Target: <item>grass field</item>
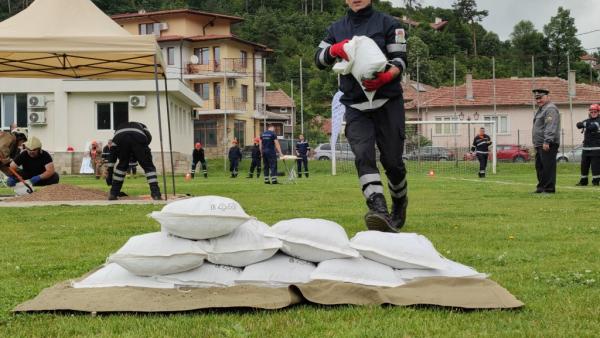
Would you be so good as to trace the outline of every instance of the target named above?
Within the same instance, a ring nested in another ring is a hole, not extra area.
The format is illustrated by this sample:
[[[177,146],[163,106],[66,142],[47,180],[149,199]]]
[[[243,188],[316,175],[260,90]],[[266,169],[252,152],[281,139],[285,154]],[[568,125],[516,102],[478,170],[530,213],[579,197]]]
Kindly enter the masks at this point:
[[[61,281],[77,277],[100,265],[132,235],[159,230],[158,225],[144,216],[161,206],[47,207],[1,209],[0,248],[0,335],[8,337],[34,336],[55,337],[78,336],[170,337],[207,336],[351,336],[386,337],[409,336],[545,336],[592,337],[600,333],[600,188],[574,188],[579,177],[576,165],[560,165],[557,194],[544,196],[529,194],[534,189],[535,175],[532,164],[500,164],[497,173],[484,180],[476,180],[476,170],[469,173],[439,168],[434,178],[414,168],[409,175],[409,218],[405,230],[426,235],[445,256],[484,271],[526,304],[523,309],[514,311],[464,311],[433,307],[374,307],[300,305],[277,311],[208,311],[163,315],[112,314],[94,317],[83,314],[13,314],[9,311],[16,305],[35,296],[43,289]],[[198,178],[191,183],[177,177],[178,192],[195,195],[212,194],[230,197],[240,202],[248,213],[269,224],[288,218],[309,217],[330,219],[343,225],[350,236],[363,229],[362,217],[366,209],[355,174],[346,172],[334,177],[328,175],[327,163],[312,163],[311,179],[300,179],[296,185],[263,185],[261,180],[240,178],[231,179],[213,163],[209,179]],[[135,194],[148,194],[144,178],[126,179],[124,191]],[[62,177],[62,182],[105,189],[101,182],[88,177]]]

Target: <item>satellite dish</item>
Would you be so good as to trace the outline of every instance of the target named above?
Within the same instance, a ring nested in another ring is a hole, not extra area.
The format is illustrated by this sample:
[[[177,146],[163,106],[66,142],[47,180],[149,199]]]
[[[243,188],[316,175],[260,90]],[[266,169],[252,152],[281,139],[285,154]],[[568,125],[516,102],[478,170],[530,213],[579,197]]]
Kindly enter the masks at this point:
[[[190,58],[190,62],[193,64],[198,64],[199,62],[199,60],[198,56],[194,55],[193,54]]]

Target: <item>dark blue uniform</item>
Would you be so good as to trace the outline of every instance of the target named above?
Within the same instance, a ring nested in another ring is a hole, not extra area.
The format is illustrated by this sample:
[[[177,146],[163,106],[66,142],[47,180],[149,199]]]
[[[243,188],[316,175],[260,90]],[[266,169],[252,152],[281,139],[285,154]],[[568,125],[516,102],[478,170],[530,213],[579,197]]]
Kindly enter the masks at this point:
[[[230,163],[230,167],[231,177],[233,178],[237,177],[238,173],[239,162],[240,162],[242,158],[242,154],[240,149],[239,146],[235,145],[229,149],[228,156]]]
[[[372,104],[367,100],[360,83],[351,74],[341,76],[339,89],[344,93],[340,101],[346,106],[346,124],[345,133],[355,157],[355,162],[361,187],[369,209],[387,217],[388,212],[381,179],[376,161],[375,144],[381,153],[380,158],[388,179],[388,185],[394,204],[392,210],[393,227],[397,229],[404,224],[407,202],[407,191],[406,170],[402,158],[405,136],[405,115],[400,76],[376,90]],[[372,39],[386,56],[390,64],[399,68],[401,72],[405,70],[408,64],[406,45],[407,34],[396,19],[386,14],[376,11],[370,5],[356,12],[348,10],[347,15],[330,26],[327,30],[326,37],[321,41],[315,54],[315,62],[318,68],[323,69],[335,63],[337,58],[331,56],[329,51],[332,45],[355,36],[366,36]]]
[[[194,178],[195,175],[195,171],[198,163],[201,163],[203,174],[206,179],[207,177],[207,166],[204,153],[204,148],[199,148],[201,149],[194,149],[192,155],[191,177]]]
[[[253,148],[252,149],[251,158],[252,160],[248,175],[248,178],[252,178],[255,169],[256,167],[257,174],[257,178],[261,177],[260,176],[261,168],[261,155],[260,148],[259,144],[254,144]]]
[[[480,164],[479,175],[480,179],[485,177],[489,151],[489,147],[491,144],[491,138],[486,133],[482,136],[478,135],[474,138],[472,146],[470,151],[475,151],[478,160]]]
[[[275,142],[277,139],[277,135],[273,131],[267,130],[261,134],[262,152],[264,168],[264,179],[265,183],[277,184],[277,153],[275,147]]]
[[[308,142],[304,141],[298,141],[296,144],[296,151],[299,158],[298,157],[297,164],[297,169],[298,169],[297,173],[299,178],[302,177],[302,173],[304,173],[306,178],[310,177],[309,176],[308,163],[308,153],[310,149]],[[304,167],[304,172],[302,170],[302,164]]]
[[[581,177],[578,185],[583,186],[588,185],[588,177],[590,166],[592,170],[592,184],[598,186],[600,183],[600,118],[590,118],[577,124],[577,128],[584,130],[584,137],[581,162]]]

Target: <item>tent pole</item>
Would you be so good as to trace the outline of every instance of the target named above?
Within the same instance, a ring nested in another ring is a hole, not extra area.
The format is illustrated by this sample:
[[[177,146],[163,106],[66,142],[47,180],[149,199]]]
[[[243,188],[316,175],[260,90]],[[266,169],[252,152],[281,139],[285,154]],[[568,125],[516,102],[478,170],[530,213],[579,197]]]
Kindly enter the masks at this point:
[[[157,103],[158,121],[159,137],[160,143],[161,157],[163,184],[165,200],[168,200],[168,193],[167,188],[165,167],[164,154],[163,142],[162,127],[161,108],[160,101],[160,95],[158,77],[158,72],[157,59],[155,54],[154,59],[154,75],[156,94]]]
[[[171,169],[172,173],[171,173],[173,193],[174,199],[176,195],[175,176],[175,171],[173,158],[172,141],[172,137],[170,119],[170,110],[167,80],[166,74],[164,75],[165,93],[167,120],[168,127],[169,147],[170,159]]]

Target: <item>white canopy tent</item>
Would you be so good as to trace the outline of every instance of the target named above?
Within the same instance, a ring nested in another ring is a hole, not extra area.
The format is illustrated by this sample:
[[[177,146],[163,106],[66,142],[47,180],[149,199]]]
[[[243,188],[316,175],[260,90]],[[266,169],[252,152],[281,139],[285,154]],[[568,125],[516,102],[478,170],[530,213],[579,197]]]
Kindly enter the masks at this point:
[[[175,195],[174,165],[173,164],[167,84],[164,65],[160,49],[153,35],[138,36],[130,34],[99,9],[89,0],[36,0],[28,8],[0,23],[0,77],[23,78],[77,78],[100,79],[155,79],[156,95],[164,190],[167,197],[159,90],[158,79],[159,75],[164,78],[168,128],[173,190]]]

